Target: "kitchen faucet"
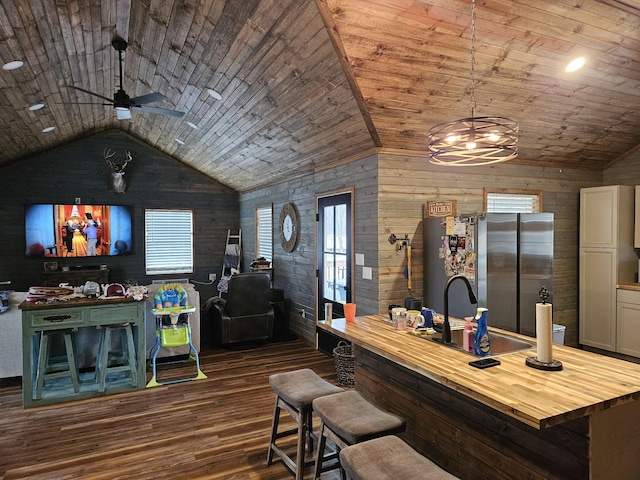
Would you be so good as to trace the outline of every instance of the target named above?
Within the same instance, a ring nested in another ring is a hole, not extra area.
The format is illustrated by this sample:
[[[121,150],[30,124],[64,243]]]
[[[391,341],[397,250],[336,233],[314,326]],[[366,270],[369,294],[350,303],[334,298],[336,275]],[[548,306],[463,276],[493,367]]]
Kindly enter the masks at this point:
[[[468,279],[463,275],[456,275],[449,278],[444,290],[444,320],[442,328],[442,343],[451,344],[451,329],[449,319],[449,290],[450,286],[455,280],[460,279],[466,284],[469,296],[469,300],[471,304],[477,304],[478,302]],[[435,322],[434,327],[435,329]]]

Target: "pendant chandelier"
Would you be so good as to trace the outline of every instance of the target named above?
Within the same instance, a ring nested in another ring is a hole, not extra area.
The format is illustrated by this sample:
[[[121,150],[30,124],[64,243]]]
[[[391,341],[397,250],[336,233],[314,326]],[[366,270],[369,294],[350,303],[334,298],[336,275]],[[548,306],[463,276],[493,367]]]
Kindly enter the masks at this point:
[[[429,160],[432,164],[451,166],[475,166],[503,162],[513,159],[517,156],[517,145],[519,125],[517,121],[503,117],[475,116],[476,101],[475,96],[475,0],[472,0],[471,45],[471,83],[469,107],[471,111],[471,117],[439,124],[431,128],[429,132]]]

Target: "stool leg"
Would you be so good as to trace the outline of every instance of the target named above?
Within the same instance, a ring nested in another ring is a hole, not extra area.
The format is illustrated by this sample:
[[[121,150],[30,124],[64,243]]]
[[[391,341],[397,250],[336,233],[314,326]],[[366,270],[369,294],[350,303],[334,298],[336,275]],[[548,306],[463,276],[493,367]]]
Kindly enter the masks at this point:
[[[314,450],[313,427],[313,413],[312,409],[309,409],[308,413],[305,420],[307,425],[307,434],[308,452],[312,454]]]
[[[324,453],[326,445],[326,437],[324,431],[325,427],[323,422],[321,422],[317,448],[315,459],[314,479],[319,479],[321,475],[324,458]]]
[[[100,363],[99,381],[98,392],[105,392],[105,383],[108,364],[108,354],[110,349],[111,341],[111,331],[109,327],[104,327],[104,335],[102,339],[101,348],[101,353],[99,361]]]
[[[69,333],[65,333],[64,336],[65,346],[70,373],[74,391],[75,393],[79,393],[79,383],[78,370],[76,364],[73,343],[72,335]]]
[[[279,419],[281,410],[279,404],[279,397],[280,396],[276,395],[276,399],[272,423],[272,427],[269,445],[267,457],[267,465],[271,465],[273,461],[273,456],[274,452],[273,447],[275,443],[279,423]]]
[[[297,419],[298,423],[298,433],[296,457],[296,471],[295,480],[303,480],[304,476],[306,443],[307,425],[306,417],[308,413],[308,407],[298,413]]]
[[[46,371],[47,360],[49,351],[48,335],[43,332],[41,332],[39,352],[38,355],[38,363],[36,377],[36,392],[35,399],[41,399],[42,394],[42,390],[44,382],[44,378]]]
[[[105,327],[98,327],[99,332],[98,347],[95,363],[95,367],[94,378],[96,382],[99,382],[101,366],[100,361],[102,357],[102,350],[103,348]]]
[[[132,386],[135,386],[137,383],[137,373],[136,356],[136,352],[131,325],[126,325],[124,332],[126,339],[126,360],[128,364],[130,369],[132,382]],[[123,351],[124,349],[124,341],[123,343]]]

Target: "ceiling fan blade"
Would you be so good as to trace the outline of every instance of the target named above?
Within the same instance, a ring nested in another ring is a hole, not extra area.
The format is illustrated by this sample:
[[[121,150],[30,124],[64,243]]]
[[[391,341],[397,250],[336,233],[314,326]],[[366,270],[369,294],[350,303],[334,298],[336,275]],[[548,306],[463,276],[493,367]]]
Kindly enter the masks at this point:
[[[109,102],[109,105],[113,105],[114,101],[110,98],[104,96],[87,90],[79,87],[68,85],[66,87],[81,91],[88,94],[101,98]]]
[[[167,97],[159,93],[153,93],[149,94],[131,98],[130,101],[135,105],[139,105],[156,102],[160,101],[167,100]]]
[[[165,115],[171,116],[179,118],[185,115],[185,112],[181,112],[173,110],[164,109],[155,107],[147,106],[137,106],[137,105],[131,108],[138,108],[146,112]]]

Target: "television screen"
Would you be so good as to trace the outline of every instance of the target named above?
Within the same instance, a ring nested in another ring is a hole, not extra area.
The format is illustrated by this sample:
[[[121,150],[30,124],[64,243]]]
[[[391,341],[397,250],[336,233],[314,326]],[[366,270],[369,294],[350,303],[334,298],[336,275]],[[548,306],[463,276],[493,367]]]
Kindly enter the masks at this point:
[[[68,205],[34,204],[25,206],[26,256],[31,257],[79,257],[125,255],[131,253],[132,245],[132,219],[131,208],[126,206],[98,205]]]

